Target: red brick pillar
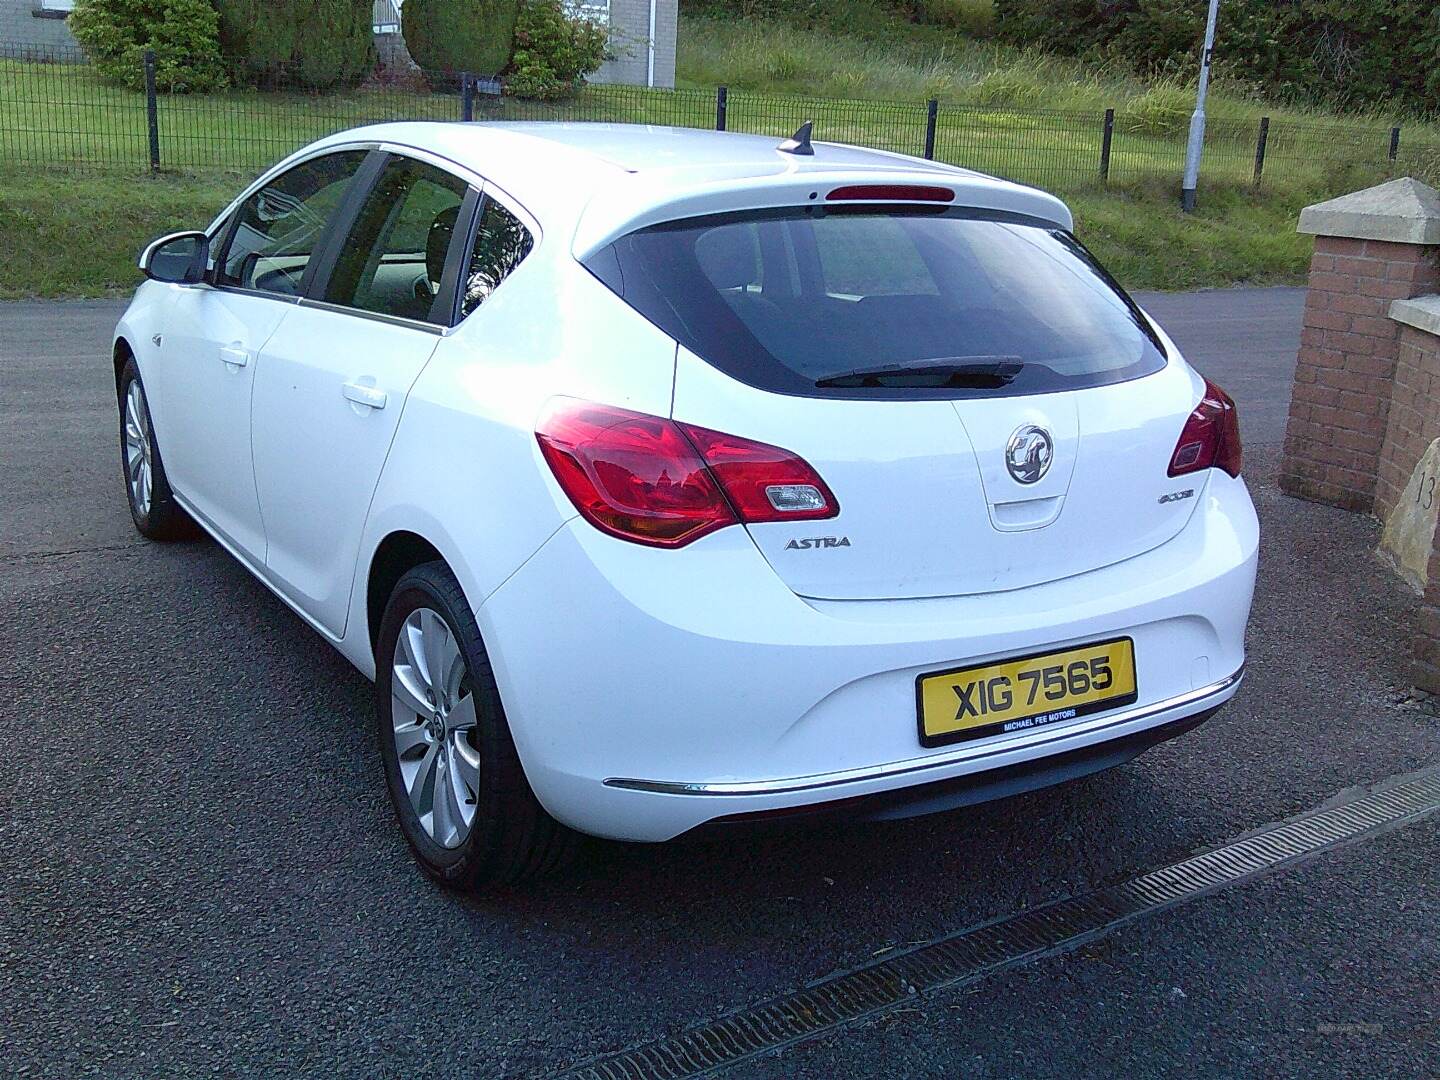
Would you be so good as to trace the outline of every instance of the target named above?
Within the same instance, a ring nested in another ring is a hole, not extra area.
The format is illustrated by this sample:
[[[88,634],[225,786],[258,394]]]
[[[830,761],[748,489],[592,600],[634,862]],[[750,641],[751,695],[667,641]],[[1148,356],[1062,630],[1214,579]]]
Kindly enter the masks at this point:
[[[1282,490],[1297,496],[1365,513],[1374,508],[1399,352],[1400,326],[1388,317],[1392,302],[1440,291],[1440,193],[1408,177],[1304,209],[1298,231],[1316,236],[1280,478]]]

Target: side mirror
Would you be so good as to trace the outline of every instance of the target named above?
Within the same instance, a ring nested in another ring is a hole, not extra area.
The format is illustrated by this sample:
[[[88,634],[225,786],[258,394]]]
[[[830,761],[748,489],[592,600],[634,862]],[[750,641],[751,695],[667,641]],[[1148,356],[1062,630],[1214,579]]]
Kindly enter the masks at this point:
[[[205,233],[188,231],[171,234],[152,241],[141,253],[138,264],[139,268],[147,277],[160,282],[184,284],[196,284],[206,280],[209,255],[209,239]]]

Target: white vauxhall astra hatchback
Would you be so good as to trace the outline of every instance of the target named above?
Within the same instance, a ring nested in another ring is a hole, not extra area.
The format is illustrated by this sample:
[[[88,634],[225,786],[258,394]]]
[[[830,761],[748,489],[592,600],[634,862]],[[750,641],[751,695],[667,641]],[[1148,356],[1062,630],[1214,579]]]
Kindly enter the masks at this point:
[[[622,125],[414,123],[354,129],[319,141],[267,171],[206,229],[156,240],[140,257],[147,278],[118,326],[113,352],[130,507],[140,532],[160,540],[200,525],[375,683],[383,772],[404,835],[427,872],[460,887],[510,882],[554,864],[577,832],[657,842],[705,825],[819,816],[899,817],[1011,794],[1109,767],[1199,723],[1237,691],[1259,542],[1231,399],[1199,375],[1074,237],[1068,208],[1048,194],[959,168],[836,144]]]

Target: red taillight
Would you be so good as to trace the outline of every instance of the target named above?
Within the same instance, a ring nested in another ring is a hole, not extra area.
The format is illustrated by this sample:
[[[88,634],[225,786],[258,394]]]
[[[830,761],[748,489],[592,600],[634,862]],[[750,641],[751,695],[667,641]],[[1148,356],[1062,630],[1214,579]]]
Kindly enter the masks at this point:
[[[883,185],[851,185],[833,189],[826,197],[828,201],[903,201],[952,202],[955,198],[954,191],[946,187],[905,184],[887,184]]]
[[[831,491],[813,468],[801,458],[781,448],[693,425],[678,424],[715,476],[740,520],[747,523],[774,521],[813,520],[834,517],[838,512],[838,505]]]
[[[541,450],[562,488],[583,516],[603,531],[627,540],[662,547],[680,547],[712,531],[734,523],[828,518],[839,512],[834,496],[809,464],[786,450],[727,434],[627,410],[568,399],[558,399],[549,406],[535,429]]]
[[[1214,467],[1224,471],[1233,477],[1239,477],[1242,466],[1242,451],[1236,407],[1232,399],[1216,385],[1206,379],[1204,394],[1201,401],[1188,417],[1171,459],[1168,475],[1174,477]]]

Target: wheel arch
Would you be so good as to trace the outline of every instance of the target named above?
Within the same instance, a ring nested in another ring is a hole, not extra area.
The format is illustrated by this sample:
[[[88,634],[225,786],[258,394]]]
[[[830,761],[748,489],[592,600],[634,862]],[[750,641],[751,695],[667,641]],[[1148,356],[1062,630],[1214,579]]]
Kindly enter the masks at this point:
[[[375,655],[379,630],[386,606],[396,584],[404,574],[415,567],[429,562],[440,561],[450,568],[453,574],[454,569],[436,545],[417,532],[401,529],[388,533],[377,546],[371,557],[366,580],[365,608],[368,640],[372,655]]]
[[[121,379],[124,368],[127,362],[136,357],[135,350],[126,337],[122,335],[115,339],[112,349],[112,358],[115,386],[117,399],[121,391]]]

